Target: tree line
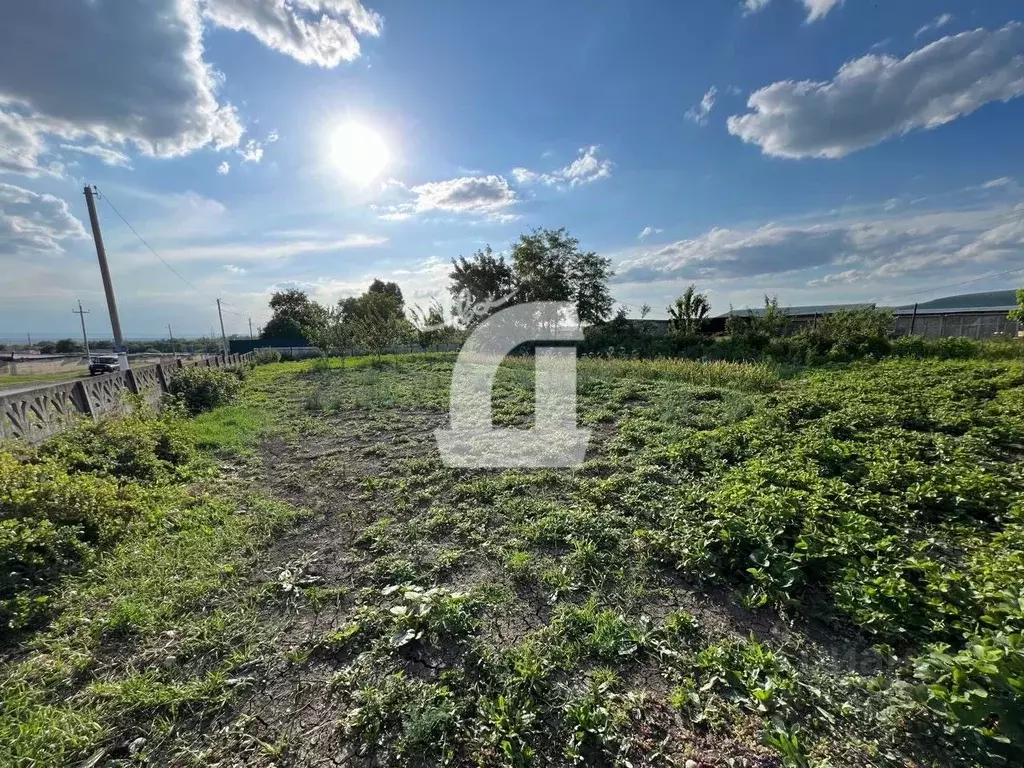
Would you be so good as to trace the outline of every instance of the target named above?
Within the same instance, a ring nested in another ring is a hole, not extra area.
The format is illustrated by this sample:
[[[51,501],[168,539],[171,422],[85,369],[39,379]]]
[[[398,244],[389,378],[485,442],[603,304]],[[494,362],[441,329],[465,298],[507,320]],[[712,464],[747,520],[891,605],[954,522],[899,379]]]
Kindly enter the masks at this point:
[[[426,307],[407,305],[398,284],[375,279],[362,295],[342,299],[330,308],[317,303],[301,290],[290,289],[274,293],[269,302],[273,315],[261,333],[261,339],[280,342],[303,341],[326,351],[353,348],[374,352],[400,344],[419,344],[424,347],[460,342],[466,333],[500,308],[515,304],[544,301],[572,303],[582,324],[601,325],[612,315],[614,304],[608,285],[613,275],[610,259],[580,248],[579,241],[563,229],[536,229],[520,236],[507,255],[495,253],[489,245],[471,255],[453,259],[448,290],[453,301],[450,310],[435,300]]]
[[[490,246],[451,261],[448,291],[453,302],[448,310],[435,300],[425,308],[407,304],[398,284],[375,279],[362,295],[342,299],[333,306],[323,306],[296,288],[277,292],[269,300],[273,316],[262,331],[262,339],[290,345],[311,344],[327,353],[351,348],[376,354],[391,346],[419,344],[422,348],[460,343],[469,331],[500,308],[515,304],[538,301],[571,303],[585,328],[580,353],[632,357],[679,356],[735,360],[768,359],[796,363],[827,359],[839,360],[890,354],[894,318],[890,309],[852,309],[821,316],[811,327],[795,328],[776,297],[764,296],[764,307],[756,312],[734,312],[731,307],[722,333],[710,334],[711,304],[707,295],[691,284],[666,310],[668,321],[637,322],[622,304],[617,309],[608,284],[614,275],[610,259],[581,248],[579,241],[563,229],[536,229],[521,235],[505,254],[495,253]],[[1024,321],[1024,290],[1020,294],[1021,307],[1010,316]],[[652,308],[645,304],[639,309],[639,320],[646,320]]]

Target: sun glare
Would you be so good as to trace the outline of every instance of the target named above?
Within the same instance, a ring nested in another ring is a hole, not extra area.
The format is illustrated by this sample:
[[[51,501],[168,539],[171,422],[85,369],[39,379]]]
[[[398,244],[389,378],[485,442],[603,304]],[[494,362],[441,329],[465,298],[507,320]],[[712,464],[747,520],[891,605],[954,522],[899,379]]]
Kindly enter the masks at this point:
[[[331,135],[330,144],[331,159],[340,172],[349,180],[358,184],[365,184],[371,181],[381,173],[389,162],[390,154],[386,145],[379,134],[365,125],[355,122],[347,122],[336,128]]]

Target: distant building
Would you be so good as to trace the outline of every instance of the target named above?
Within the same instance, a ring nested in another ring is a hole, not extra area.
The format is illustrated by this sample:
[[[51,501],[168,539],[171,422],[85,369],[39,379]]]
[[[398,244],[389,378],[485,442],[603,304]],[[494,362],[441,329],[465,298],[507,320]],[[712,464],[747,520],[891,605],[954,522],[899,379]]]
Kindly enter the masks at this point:
[[[1017,336],[1022,325],[1008,319],[1008,313],[1017,306],[1015,290],[1005,290],[952,296],[912,305],[904,305],[893,310],[896,316],[895,331],[896,335],[917,335],[934,338],[945,337],[964,337],[976,339]]]
[[[847,304],[832,304],[801,306],[783,307],[778,308],[787,316],[787,332],[794,333],[809,326],[813,327],[821,317],[843,311],[863,309],[874,309],[876,305],[872,303],[851,303]],[[731,316],[741,317],[757,317],[764,316],[766,311],[763,306],[754,308],[732,309],[714,319],[724,322]]]

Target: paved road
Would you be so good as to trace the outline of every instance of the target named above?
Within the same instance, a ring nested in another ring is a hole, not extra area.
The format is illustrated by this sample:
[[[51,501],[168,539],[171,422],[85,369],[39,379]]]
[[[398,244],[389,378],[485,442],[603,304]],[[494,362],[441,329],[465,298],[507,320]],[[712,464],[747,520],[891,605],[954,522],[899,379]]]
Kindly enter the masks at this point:
[[[69,376],[69,378],[60,380],[48,381],[24,384],[0,385],[0,395],[10,395],[46,386],[51,386],[73,382],[84,377],[80,376]]]

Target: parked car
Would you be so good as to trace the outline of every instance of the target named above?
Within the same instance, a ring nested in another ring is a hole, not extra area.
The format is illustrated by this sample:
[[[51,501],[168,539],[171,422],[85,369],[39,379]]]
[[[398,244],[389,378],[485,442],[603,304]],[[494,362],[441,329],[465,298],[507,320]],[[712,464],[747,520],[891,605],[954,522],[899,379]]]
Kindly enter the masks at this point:
[[[90,375],[95,375],[120,371],[119,359],[115,356],[97,356],[90,361],[89,370]]]

